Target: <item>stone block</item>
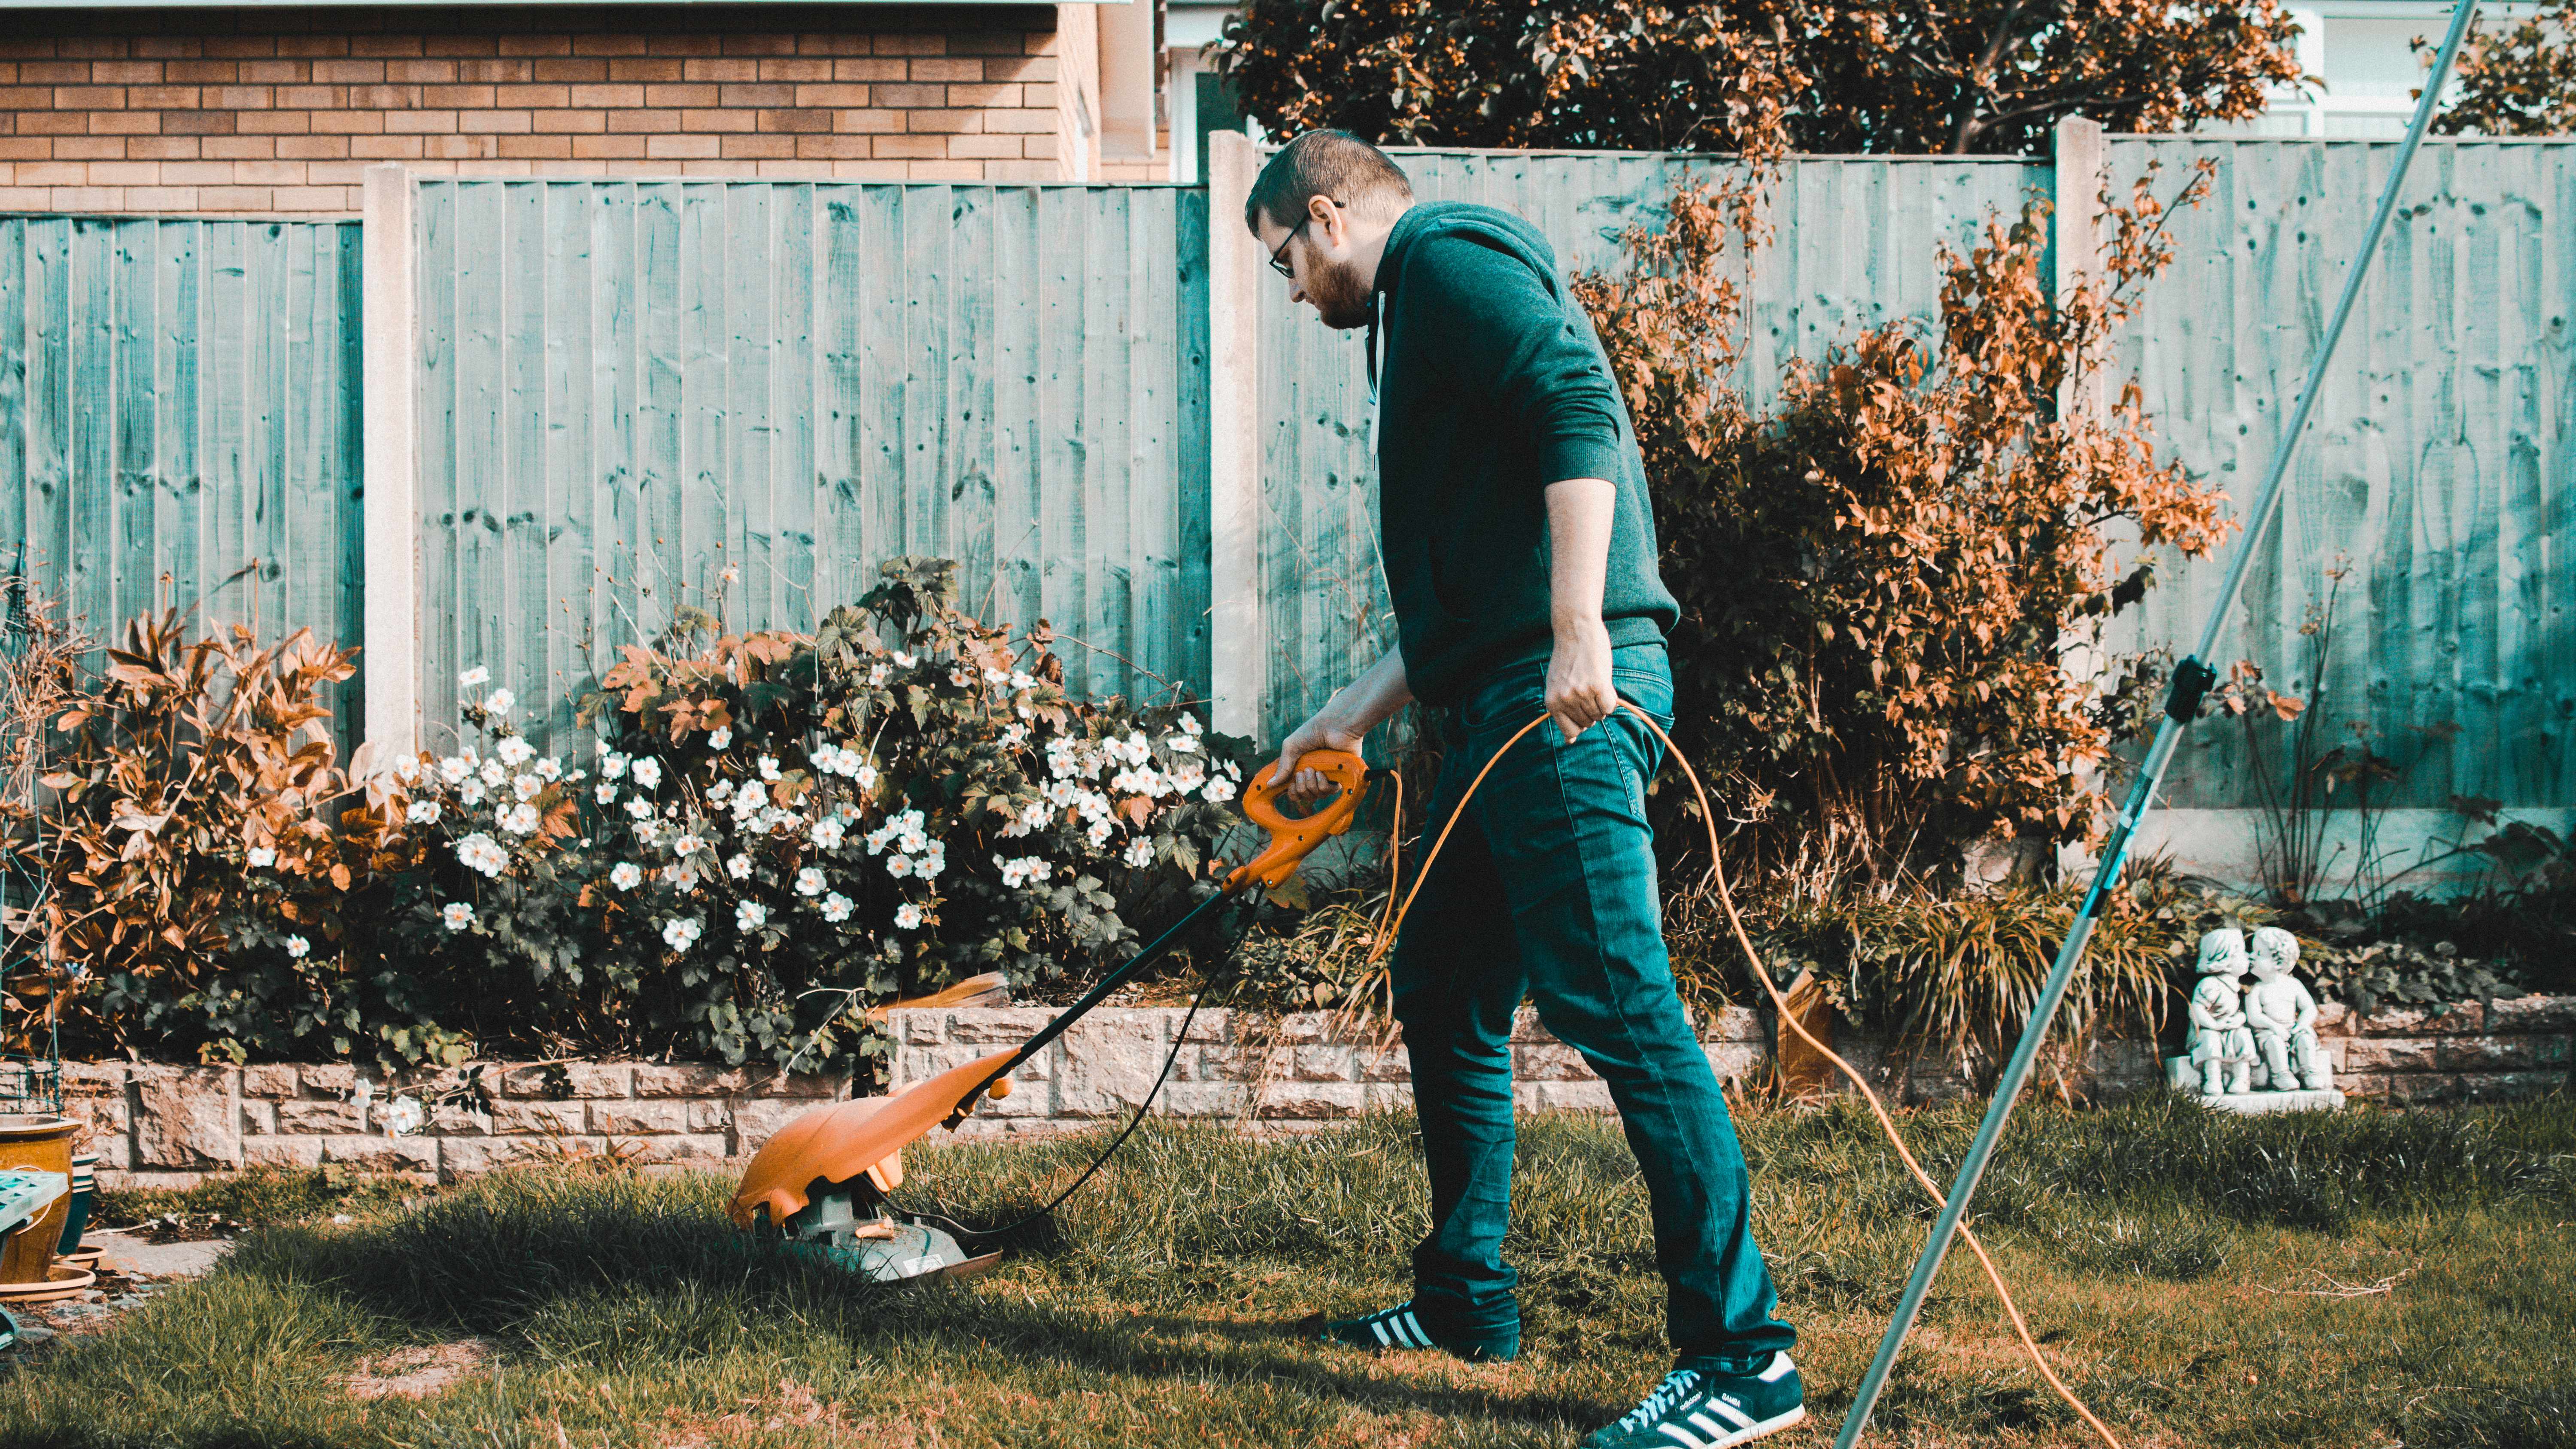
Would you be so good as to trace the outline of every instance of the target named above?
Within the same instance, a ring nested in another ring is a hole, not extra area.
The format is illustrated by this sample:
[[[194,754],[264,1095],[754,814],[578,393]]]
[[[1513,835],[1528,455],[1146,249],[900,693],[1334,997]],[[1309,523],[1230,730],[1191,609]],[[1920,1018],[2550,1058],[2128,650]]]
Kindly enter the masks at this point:
[[[322,1164],[324,1139],[317,1137],[260,1136],[243,1138],[242,1158],[245,1168],[314,1169]]]
[[[2389,1099],[2402,1104],[2436,1103],[2455,1099],[2458,1094],[2457,1078],[2432,1072],[2391,1073],[2387,1078]]]
[[[349,1136],[317,1138],[324,1162],[350,1164],[381,1172],[410,1172],[435,1173],[439,1171],[440,1143],[437,1139],[422,1137]]]
[[[237,1167],[240,1161],[235,1102],[238,1076],[229,1068],[175,1068],[156,1070],[136,1083],[133,1128],[137,1164],[145,1168],[203,1170]]]
[[[1059,1015],[1059,1009],[1050,1007],[998,1007],[994,1008],[958,1008],[947,1012],[945,1041],[953,1044],[982,1045],[987,1053],[995,1047],[1016,1045],[1035,1035]],[[1086,1022],[1100,1019],[1103,1013],[1095,1012]]]
[[[245,1139],[254,1135],[274,1135],[277,1130],[276,1121],[277,1103],[246,1098],[239,1103],[239,1131]]]
[[[588,1104],[578,1101],[526,1101],[505,1099],[494,1104],[489,1132],[500,1135],[530,1135],[564,1136],[582,1134],[586,1131]]]
[[[1365,1102],[1367,1089],[1357,1083],[1276,1083],[1264,1089],[1255,1115],[1263,1119],[1330,1119],[1357,1116]]]
[[[299,1093],[305,1096],[347,1098],[352,1092],[361,1073],[354,1066],[343,1064],[319,1064],[297,1067]],[[377,1074],[370,1072],[366,1076],[372,1081]]]
[[[686,1104],[670,1101],[642,1101],[612,1102],[602,1101],[589,1103],[590,1131],[613,1136],[637,1136],[678,1134],[688,1130]]]
[[[2348,1075],[2339,1073],[2336,1080],[2337,1089],[2344,1092],[2348,1098],[2368,1097],[2373,1098],[2386,1098],[2392,1095],[2391,1077],[2381,1073],[2356,1073]]]
[[[499,1138],[445,1139],[438,1144],[442,1180],[449,1181],[576,1150],[578,1145],[585,1145],[595,1151],[604,1150],[604,1141],[591,1138],[541,1139],[524,1138]]]
[[[459,1105],[441,1105],[431,1109],[429,1120],[431,1133],[440,1136],[480,1136],[489,1134],[493,1129],[492,1103],[484,1103],[480,1109]]]
[[[1510,1040],[1515,1044],[1549,1044],[1559,1041],[1541,1024],[1537,1011],[1533,1008],[1525,1006],[1515,1010]]]
[[[1277,1073],[1286,1079],[1307,1082],[1338,1082],[1358,1080],[1360,1049],[1339,1044],[1295,1048],[1276,1064]]]
[[[633,1066],[625,1063],[575,1063],[558,1064],[562,1075],[555,1090],[568,1084],[570,1098],[583,1100],[624,1099],[631,1096]],[[549,1100],[549,1066],[529,1066],[509,1069],[502,1074],[503,1092],[512,1097]]]
[[[2354,1028],[2353,1012],[2349,1006],[2340,1002],[2326,1002],[2319,1005],[2315,1029],[2321,1039],[2326,1039],[2350,1035]]]
[[[2350,1038],[2343,1044],[2345,1063],[2351,1070],[2396,1073],[2432,1072],[2439,1069],[2440,1047],[2436,1038],[2382,1038]]]
[[[2478,1031],[2484,1027],[2483,1013],[2476,1002],[2429,1007],[2398,1005],[2385,1006],[2368,1017],[2357,1019],[2357,1034],[2375,1037],[2436,1035]]]
[[[753,1074],[752,1069],[706,1064],[686,1064],[672,1065],[644,1064],[632,1068],[633,1096],[639,1099],[679,1099],[737,1094],[746,1089]]]
[[[2527,995],[2518,998],[2500,999],[2493,1003],[2488,1018],[2489,1029],[2502,1033],[2559,1033],[2576,1032],[2576,996]]]
[[[1592,1081],[1538,1082],[1520,1084],[1515,1091],[1516,1105],[1527,1111],[1576,1111],[1597,1113],[1616,1110],[1607,1084],[1596,1079]]]
[[[273,1131],[283,1134],[357,1134],[365,1132],[368,1125],[355,1103],[329,1100],[290,1100],[273,1104]]]
[[[83,1139],[83,1147],[98,1157],[97,1168],[102,1171],[126,1172],[131,1170],[133,1163],[132,1141],[124,1133],[104,1134],[93,1132]]]
[[[629,1152],[628,1161],[644,1164],[680,1164],[709,1169],[719,1167],[726,1159],[726,1138],[719,1134],[672,1134],[648,1138],[632,1144],[622,1144]]]
[[[889,1012],[886,1017],[887,1028],[899,1043],[906,1046],[936,1044],[946,1039],[948,1014],[942,1010],[915,1008]]]
[[[1159,1068],[1165,1045],[1162,1024],[1140,1013],[1125,1012],[1083,1019],[1056,1042],[1055,1115],[1074,1117],[1108,1116],[1129,1111],[1142,1102]]]
[[[1599,1080],[1575,1048],[1551,1042],[1516,1045],[1512,1048],[1514,1077],[1519,1082]]]
[[[2478,1035],[2442,1039],[2439,1055],[2441,1069],[2462,1072],[2510,1072],[2553,1066],[2565,1067],[2567,1059],[2567,1039],[2560,1037],[2521,1035],[2496,1036]]]
[[[1365,1082],[1399,1082],[1409,1084],[1411,1079],[1410,1056],[1400,1044],[1381,1048],[1369,1044],[1357,1049],[1359,1077]]]
[[[1767,1062],[1767,1051],[1759,1039],[1751,1041],[1722,1041],[1706,1043],[1703,1048],[1713,1072],[1721,1082],[1740,1080],[1756,1075],[1763,1070]]]
[[[2565,1070],[2547,1071],[2464,1073],[2457,1080],[2458,1099],[2473,1101],[2499,1101],[2532,1099],[2563,1090],[2570,1084]]]
[[[1188,1119],[1226,1119],[1242,1115],[1250,1086],[1241,1082],[1187,1082],[1167,1085],[1158,1101],[1158,1113]]]
[[[1015,1069],[1008,1080],[1011,1089],[1007,1095],[997,1098],[988,1095],[977,1104],[976,1113],[1007,1119],[1021,1119],[1054,1115],[1053,1091],[1049,1078],[1037,1071],[1038,1063],[1033,1060]]]
[[[279,1063],[242,1067],[241,1093],[246,1098],[271,1099],[292,1099],[299,1094],[299,1067]]]
[[[1321,1044],[1334,1039],[1332,1014],[1321,1012],[1294,1012],[1277,1017],[1275,1026],[1250,1017],[1241,1018],[1241,1040],[1272,1042],[1286,1046]]]
[[[907,1049],[901,1053],[895,1065],[890,1090],[895,1091],[997,1053],[988,1045],[951,1045]],[[1041,1078],[1051,1074],[1054,1052],[1046,1052],[1033,1059]]]
[[[1228,1009],[1218,1008],[1201,1012],[1190,1024],[1185,1039],[1193,1043],[1213,1044],[1231,1042],[1233,1029],[1238,1021],[1247,1019]]]
[[[65,1062],[62,1069],[62,1086],[65,1099],[114,1099],[121,1104],[125,1098],[129,1075],[128,1066],[122,1063],[79,1063]]]
[[[1759,1014],[1749,1007],[1729,1006],[1717,1010],[1711,1018],[1701,1024],[1699,1033],[1703,1041],[1762,1042],[1767,1038]]]
[[[730,1102],[723,1099],[697,1099],[686,1102],[685,1130],[692,1134],[728,1134],[734,1126],[734,1115]]]
[[[744,1155],[752,1154],[778,1130],[819,1105],[811,1102],[776,1099],[739,1099],[730,1104],[735,1152]]]

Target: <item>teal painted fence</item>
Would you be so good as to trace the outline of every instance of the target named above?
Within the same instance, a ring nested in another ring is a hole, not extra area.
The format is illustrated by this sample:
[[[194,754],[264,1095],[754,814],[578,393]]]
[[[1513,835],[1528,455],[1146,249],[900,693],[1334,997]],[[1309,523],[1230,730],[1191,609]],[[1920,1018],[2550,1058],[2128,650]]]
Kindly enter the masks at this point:
[[[355,646],[361,635],[359,392],[359,225],[355,223],[0,215],[0,551],[25,541],[34,588],[108,644],[128,619],[167,606],[198,606],[208,624],[249,623],[270,643],[298,627]],[[344,728],[359,715],[353,681],[338,698]]]
[[[2374,797],[2395,805],[2439,809],[2456,793],[2524,807],[2576,805],[2576,352],[2576,141],[2431,141],[2417,158],[2286,485],[2280,525],[2259,556],[2216,663],[2252,658],[2276,688],[2316,700],[2321,748],[2351,740],[2354,723],[2404,777]],[[2207,203],[2172,219],[2178,259],[2120,340],[2119,367],[2139,377],[2158,431],[2175,457],[2243,502],[2258,486],[2397,148],[2386,140],[2226,141],[2112,138],[2107,155],[2114,177],[2132,176],[2157,159],[2171,177],[2203,155],[2221,162]],[[2196,728],[2168,780],[2173,804],[2223,808],[2255,800],[2258,770],[2278,780],[2286,767],[2265,725],[2251,749],[2241,727]],[[2215,562],[2168,570],[2114,646],[2190,645],[2222,572]],[[2333,585],[2337,616],[2320,682],[2302,623]]]
[[[872,588],[881,559],[921,553],[960,559],[970,608],[1021,627],[1044,618],[1064,634],[1069,684],[1094,696],[1208,682],[1205,193],[1174,188],[436,180],[421,181],[417,204],[423,713],[434,744],[453,720],[456,672],[482,665],[557,729],[620,645],[652,639],[685,603],[719,615],[729,629],[798,628]]]

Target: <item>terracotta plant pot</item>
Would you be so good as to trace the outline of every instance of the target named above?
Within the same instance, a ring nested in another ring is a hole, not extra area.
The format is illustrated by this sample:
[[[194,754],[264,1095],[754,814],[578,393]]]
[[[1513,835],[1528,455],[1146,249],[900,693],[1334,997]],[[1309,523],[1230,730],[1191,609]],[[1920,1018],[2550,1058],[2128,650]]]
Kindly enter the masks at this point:
[[[70,1176],[78,1123],[68,1118],[32,1115],[0,1114],[0,1169],[27,1168]],[[50,1281],[54,1257],[72,1204],[69,1192],[64,1193],[34,1223],[0,1243],[0,1284],[44,1284]]]

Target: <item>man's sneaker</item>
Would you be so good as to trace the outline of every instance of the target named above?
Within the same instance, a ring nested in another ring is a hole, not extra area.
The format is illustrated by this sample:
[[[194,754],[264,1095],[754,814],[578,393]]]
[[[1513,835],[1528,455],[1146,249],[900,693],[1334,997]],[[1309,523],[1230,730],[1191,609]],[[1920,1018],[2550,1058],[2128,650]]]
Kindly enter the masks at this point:
[[[1400,1349],[1441,1348],[1469,1362],[1507,1362],[1517,1357],[1519,1342],[1517,1332],[1504,1337],[1460,1340],[1436,1338],[1426,1330],[1409,1302],[1353,1320],[1325,1323],[1320,1335],[1322,1341],[1372,1349]]]
[[[1759,1373],[1739,1375],[1676,1368],[1634,1411],[1584,1440],[1584,1449],[1712,1449],[1746,1443],[1800,1422],[1804,1416],[1801,1380],[1788,1354],[1779,1351]]]

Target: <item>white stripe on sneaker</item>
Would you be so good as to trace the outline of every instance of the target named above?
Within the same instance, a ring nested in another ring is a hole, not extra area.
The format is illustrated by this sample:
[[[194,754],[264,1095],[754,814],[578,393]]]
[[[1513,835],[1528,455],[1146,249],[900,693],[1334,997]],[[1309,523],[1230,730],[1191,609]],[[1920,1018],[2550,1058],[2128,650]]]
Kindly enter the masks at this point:
[[[1708,1417],[1706,1411],[1696,1411],[1690,1416],[1692,1424],[1705,1435],[1710,1443],[1722,1443],[1728,1441],[1731,1436],[1732,1431]]]
[[[1416,1315],[1408,1308],[1396,1321],[1397,1331],[1409,1347],[1426,1348],[1431,1346],[1431,1342],[1422,1328]]]
[[[1723,1417],[1733,1428],[1738,1430],[1752,1426],[1756,1422],[1752,1416],[1734,1404],[1720,1398],[1712,1398],[1705,1407]]]
[[[1687,1430],[1676,1424],[1667,1423],[1661,1426],[1661,1432],[1674,1441],[1677,1449],[1707,1449],[1708,1442],[1695,1437]]]
[[[1390,1335],[1387,1322],[1383,1319],[1371,1320],[1370,1326],[1381,1347],[1390,1346],[1395,1342]]]
[[[1770,1365],[1757,1376],[1758,1381],[1766,1383],[1776,1382],[1794,1371],[1794,1365],[1786,1352],[1775,1352],[1775,1356]]]

